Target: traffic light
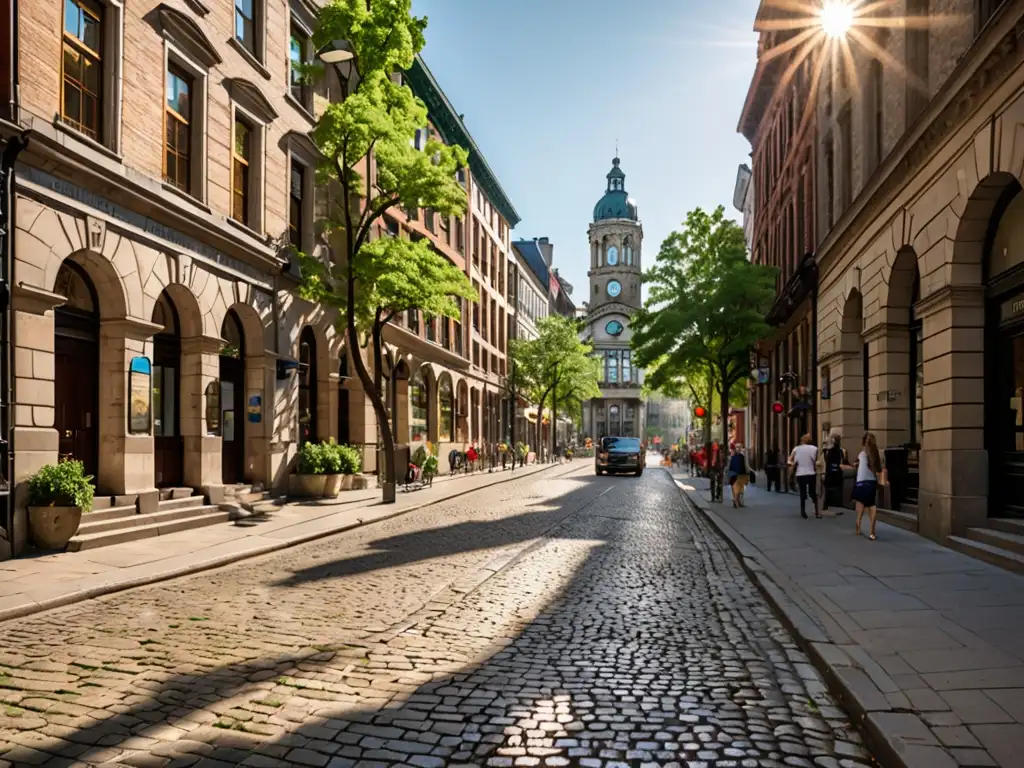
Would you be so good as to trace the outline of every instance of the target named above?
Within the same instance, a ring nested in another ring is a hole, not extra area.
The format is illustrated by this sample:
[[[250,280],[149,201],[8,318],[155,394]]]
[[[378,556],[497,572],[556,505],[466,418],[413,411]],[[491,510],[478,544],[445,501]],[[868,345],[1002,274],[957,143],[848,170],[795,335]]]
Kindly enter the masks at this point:
[[[708,414],[705,408],[701,406],[697,406],[694,410],[694,416],[697,418],[703,418]]]

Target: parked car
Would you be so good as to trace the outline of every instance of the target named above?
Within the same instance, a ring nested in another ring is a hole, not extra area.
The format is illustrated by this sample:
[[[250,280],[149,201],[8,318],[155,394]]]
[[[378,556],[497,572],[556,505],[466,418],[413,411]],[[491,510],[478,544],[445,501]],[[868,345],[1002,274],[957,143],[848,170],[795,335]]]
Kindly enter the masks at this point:
[[[629,472],[641,477],[646,461],[646,449],[639,439],[634,437],[603,437],[600,442],[595,457],[595,471],[598,476],[607,473],[616,473]]]

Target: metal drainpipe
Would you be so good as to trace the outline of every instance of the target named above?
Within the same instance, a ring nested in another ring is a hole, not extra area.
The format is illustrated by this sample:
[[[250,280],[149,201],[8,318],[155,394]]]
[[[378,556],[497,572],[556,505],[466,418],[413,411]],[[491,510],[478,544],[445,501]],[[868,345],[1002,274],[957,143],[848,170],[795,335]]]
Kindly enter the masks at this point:
[[[4,524],[13,553],[15,537],[13,527],[13,501],[14,497],[13,472],[15,442],[14,438],[12,406],[13,402],[12,369],[13,320],[11,304],[11,288],[13,284],[14,234],[16,223],[16,207],[14,203],[15,181],[15,163],[20,153],[28,146],[29,132],[25,131],[22,135],[9,140],[0,160],[0,181],[2,185],[3,207],[0,211],[0,232],[4,232],[4,273],[2,279],[3,322],[6,328],[6,341],[0,340],[3,345],[2,369],[5,375],[0,383],[0,398],[7,408],[5,432],[0,438],[7,440],[7,457],[6,466],[2,468],[8,482],[8,493],[4,513]]]

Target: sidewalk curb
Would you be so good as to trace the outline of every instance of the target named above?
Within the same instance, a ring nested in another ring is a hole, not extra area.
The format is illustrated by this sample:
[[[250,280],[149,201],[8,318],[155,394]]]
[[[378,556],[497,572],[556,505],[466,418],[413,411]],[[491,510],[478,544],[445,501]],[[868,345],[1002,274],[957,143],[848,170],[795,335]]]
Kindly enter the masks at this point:
[[[226,555],[164,572],[138,578],[104,584],[97,587],[70,593],[30,605],[22,605],[0,611],[0,623],[41,613],[107,595],[211,570],[304,544],[366,526],[389,520],[447,501],[523,478],[538,475],[552,469],[564,467],[564,464],[556,464],[496,480],[488,485],[454,492],[429,501],[412,505],[374,519],[343,524],[333,528],[258,547],[248,551]]]
[[[715,528],[736,555],[745,571],[764,596],[773,611],[822,676],[827,686],[864,736],[866,745],[880,765],[885,768],[955,768],[958,764],[931,734],[930,726],[913,711],[893,707],[864,670],[811,614],[799,604],[811,601],[803,589],[761,559],[761,552],[726,521],[709,508],[697,492],[688,491],[669,473],[670,477],[687,503]]]

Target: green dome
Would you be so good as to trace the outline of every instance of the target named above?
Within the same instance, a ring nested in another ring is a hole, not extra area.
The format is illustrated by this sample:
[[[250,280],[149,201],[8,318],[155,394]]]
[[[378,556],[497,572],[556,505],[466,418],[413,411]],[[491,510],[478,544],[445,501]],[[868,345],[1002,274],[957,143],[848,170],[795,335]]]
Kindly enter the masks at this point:
[[[630,200],[624,186],[625,175],[619,166],[620,161],[617,156],[613,161],[613,167],[606,177],[608,181],[606,192],[595,206],[593,216],[595,221],[611,219],[625,219],[638,220],[637,208],[634,202]]]

